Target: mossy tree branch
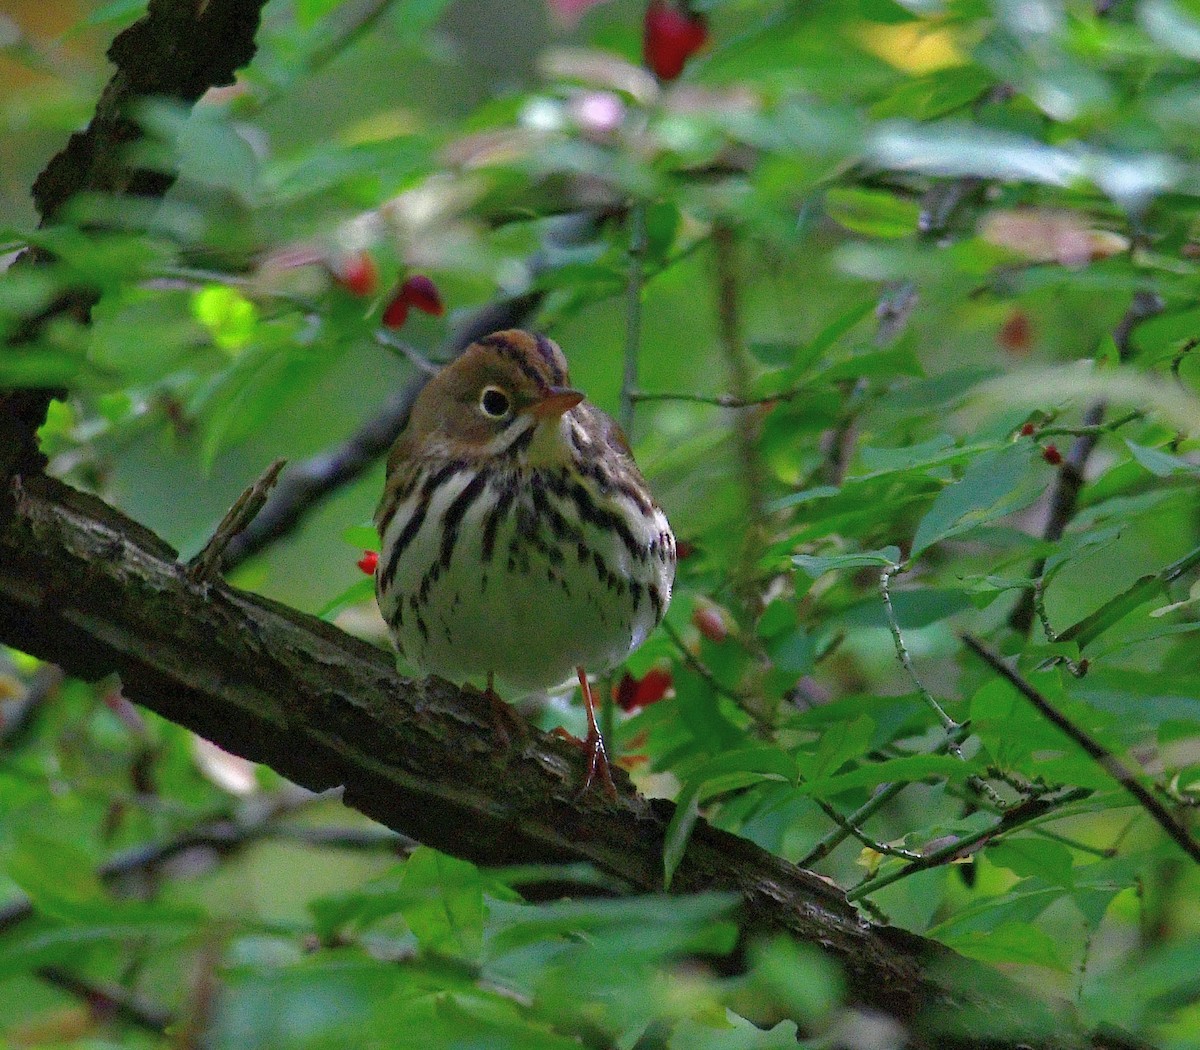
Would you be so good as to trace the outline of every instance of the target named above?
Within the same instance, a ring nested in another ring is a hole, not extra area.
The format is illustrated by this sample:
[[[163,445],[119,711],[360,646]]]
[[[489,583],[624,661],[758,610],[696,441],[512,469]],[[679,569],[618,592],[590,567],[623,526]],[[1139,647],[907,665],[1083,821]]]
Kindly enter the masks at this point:
[[[342,784],[346,803],[402,834],[482,864],[588,862],[607,876],[616,892],[653,892],[661,888],[663,840],[673,808],[667,801],[641,799],[619,773],[620,798],[612,803],[597,793],[580,796],[584,756],[570,744],[534,730],[508,750],[497,739],[488,702],[480,692],[435,680],[421,683],[399,677],[388,654],[312,617],[220,582],[194,583],[167,544],[109,506],[47,477],[31,477],[16,492],[14,515],[0,534],[0,641],[59,664],[71,674],[90,680],[117,672],[127,697],[241,755],[270,765],[299,784],[319,791]],[[727,891],[738,894],[746,937],[783,932],[824,947],[844,966],[851,1000],[919,1027],[929,1011],[982,1009],[984,1018],[1001,1016],[1003,997],[977,995],[972,1001],[945,985],[940,975],[974,965],[919,937],[866,923],[829,883],[701,820],[672,882],[672,892]],[[982,1039],[942,1037],[937,1046],[981,1046]],[[1056,1039],[1054,1046],[1087,1045],[1082,1039]]]

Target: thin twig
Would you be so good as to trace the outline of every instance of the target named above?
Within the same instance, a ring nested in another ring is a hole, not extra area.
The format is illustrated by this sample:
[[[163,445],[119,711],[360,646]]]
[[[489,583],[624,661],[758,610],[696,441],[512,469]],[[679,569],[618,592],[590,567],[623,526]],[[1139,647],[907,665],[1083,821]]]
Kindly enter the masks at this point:
[[[833,807],[820,798],[813,798],[818,807],[848,835],[856,839],[866,847],[882,855],[911,860],[919,860],[921,855],[912,851],[892,846],[874,840],[853,823],[843,816]]]
[[[939,866],[973,854],[999,836],[1044,816],[1062,805],[1086,797],[1091,793],[1089,789],[1077,788],[1057,797],[1041,796],[1024,800],[1006,810],[995,823],[968,835],[956,838],[948,844],[925,855],[902,868],[863,882],[846,893],[847,900],[855,901],[918,872]]]
[[[96,1018],[103,1021],[113,1020],[162,1036],[170,1028],[174,1020],[170,1012],[117,984],[88,981],[59,966],[48,966],[37,967],[35,972],[40,979],[83,1001]]]
[[[630,228],[628,254],[628,276],[626,292],[626,314],[623,373],[620,400],[620,425],[632,440],[633,432],[635,399],[633,395],[637,384],[640,344],[645,255],[647,250],[647,227],[646,204],[640,200],[629,206],[628,218]]]
[[[714,691],[735,702],[740,706],[744,698],[737,692],[719,681],[714,674],[687,646],[672,624],[665,619],[661,625],[663,631],[676,647],[686,664],[712,687]]]
[[[633,402],[659,401],[676,401],[702,404],[725,408],[746,408],[772,404],[778,402],[792,400],[800,391],[798,387],[775,394],[754,398],[739,397],[732,394],[706,395],[687,392],[658,392],[634,390],[630,392],[630,397]]]
[[[1144,418],[1145,414],[1142,410],[1134,410],[1110,422],[1093,425],[1069,426],[1058,426],[1050,425],[1037,429],[1037,437],[1054,436],[1099,437],[1113,432],[1129,423]]]
[[[1059,541],[1076,511],[1087,463],[1101,436],[1107,432],[1102,425],[1107,406],[1105,400],[1094,401],[1085,411],[1082,424],[1058,471],[1050,499],[1050,508],[1042,538],[1051,543]],[[1166,305],[1155,292],[1138,291],[1113,332],[1119,360],[1124,363],[1132,354],[1132,336],[1138,325],[1160,313]],[[1032,625],[1035,614],[1033,591],[1022,591],[1008,618],[1009,627],[1026,635]],[[1047,559],[1041,557],[1034,565],[1030,574],[1035,580],[1043,575]],[[1042,433],[1057,432],[1054,428],[1046,428]]]
[[[116,882],[128,876],[155,869],[183,853],[196,849],[211,849],[226,857],[264,839],[280,839],[328,848],[369,849],[388,848],[402,851],[412,846],[411,841],[392,832],[377,828],[335,828],[298,826],[279,822],[282,818],[322,797],[306,791],[292,790],[259,802],[252,813],[241,818],[221,817],[185,831],[164,841],[132,847],[117,854],[101,865],[97,873],[104,883]],[[22,894],[0,906],[0,935],[30,917],[34,910],[32,901]]]
[[[880,575],[879,588],[883,603],[886,617],[893,639],[896,652],[900,662],[917,692],[925,703],[933,712],[951,738],[960,728],[960,724],[950,717],[926,687],[918,676],[903,638],[890,596],[890,581],[893,576],[905,570],[899,564],[893,564],[884,568]],[[957,757],[963,757],[957,743],[951,743],[949,751]]]
[[[428,357],[406,342],[400,339],[387,330],[382,329],[376,332],[375,338],[377,343],[386,349],[395,351],[421,372],[427,375],[436,374],[447,361],[443,359],[435,360]]]
[[[844,819],[845,825],[859,828],[878,811],[898,796],[911,783],[907,781],[897,781],[880,785],[869,800]],[[851,834],[842,825],[822,837],[805,856],[797,862],[799,867],[808,868],[838,847]],[[950,734],[932,753],[941,754],[962,743],[970,733],[967,724],[960,724],[955,732]]]
[[[751,413],[740,413],[734,420],[737,453],[745,491],[746,507],[746,523],[740,556],[732,572],[733,587],[745,611],[752,616],[757,614],[761,595],[756,593],[758,562],[766,535],[765,486],[764,472],[758,449],[759,422]],[[720,345],[725,357],[731,391],[739,401],[749,400],[750,369],[742,339],[736,235],[730,225],[722,221],[715,224],[712,233],[716,263],[718,328]]]
[[[1035,709],[1086,752],[1103,769],[1126,789],[1155,821],[1196,863],[1200,864],[1200,845],[1151,792],[1141,785],[1135,774],[1110,751],[1086,732],[1062,714],[1030,683],[972,635],[964,633],[961,637],[966,645],[998,674],[1009,682]]]
[[[262,509],[286,462],[281,458],[275,460],[254,483],[243,492],[223,518],[212,536],[203,548],[187,565],[187,575],[193,583],[202,583],[211,580],[218,570],[224,550],[234,538],[246,529]]]
[[[1167,587],[1200,564],[1200,546],[1155,573],[1142,576],[1125,590],[1068,628],[1058,633],[1055,640],[1062,642],[1074,642],[1081,650],[1138,606],[1147,601],[1159,590]]]

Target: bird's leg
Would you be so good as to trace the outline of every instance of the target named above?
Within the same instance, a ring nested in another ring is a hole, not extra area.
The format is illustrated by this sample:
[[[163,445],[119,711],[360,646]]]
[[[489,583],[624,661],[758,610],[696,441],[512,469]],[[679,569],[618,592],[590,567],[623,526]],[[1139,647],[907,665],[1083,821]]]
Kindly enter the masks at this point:
[[[494,672],[488,672],[485,696],[491,706],[493,728],[505,748],[509,748],[514,733],[519,737],[525,737],[526,728],[522,719],[512,707],[501,698],[494,688]]]
[[[590,789],[594,779],[598,776],[606,794],[611,798],[617,798],[617,792],[612,779],[604,742],[597,723],[593,695],[585,670],[581,665],[576,668],[583,695],[587,716],[588,730],[584,745],[589,757],[588,773],[584,785],[585,792]]]

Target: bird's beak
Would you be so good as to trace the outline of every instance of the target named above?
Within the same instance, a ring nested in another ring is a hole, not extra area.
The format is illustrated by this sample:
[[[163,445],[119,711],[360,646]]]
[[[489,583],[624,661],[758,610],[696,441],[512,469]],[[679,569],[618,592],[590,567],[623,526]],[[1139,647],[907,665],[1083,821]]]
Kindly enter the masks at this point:
[[[559,418],[568,411],[583,401],[585,396],[582,392],[571,388],[561,387],[551,387],[539,400],[531,404],[526,410],[530,414],[540,420]]]

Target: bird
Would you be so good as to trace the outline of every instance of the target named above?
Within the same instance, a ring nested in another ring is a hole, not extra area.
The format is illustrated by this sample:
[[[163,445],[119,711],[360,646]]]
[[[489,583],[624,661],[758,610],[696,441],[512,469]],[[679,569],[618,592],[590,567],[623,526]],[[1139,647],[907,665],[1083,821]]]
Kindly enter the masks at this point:
[[[484,680],[493,706],[512,716],[494,689],[496,680],[525,694],[560,686],[575,675],[580,683],[587,717],[585,792],[598,780],[610,797],[615,793],[588,673],[601,673],[623,662],[661,622],[671,598],[676,566],[676,541],[666,516],[655,501],[618,425],[571,384],[562,348],[546,336],[512,328],[480,338],[434,375],[417,395],[406,424],[388,454],[384,490],[374,520],[382,542],[375,577],[377,602],[397,650],[418,672],[461,683]]]

